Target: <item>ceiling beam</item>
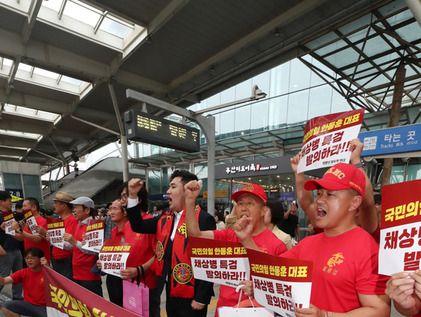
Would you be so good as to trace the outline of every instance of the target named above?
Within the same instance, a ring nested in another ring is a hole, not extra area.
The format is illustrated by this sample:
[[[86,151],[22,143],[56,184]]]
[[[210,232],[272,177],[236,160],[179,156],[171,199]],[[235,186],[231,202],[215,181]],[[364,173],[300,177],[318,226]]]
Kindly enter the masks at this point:
[[[64,115],[70,115],[72,110],[72,104],[65,103],[60,101],[19,92],[14,90],[8,95],[4,89],[0,89],[0,102],[10,103],[11,104],[28,108],[38,110]],[[106,121],[111,120],[116,117],[113,114],[84,107],[81,107],[76,110],[75,114],[83,118],[94,118],[100,121]]]
[[[123,55],[123,60],[125,60],[131,56],[138,48],[146,42],[145,39],[151,36],[160,29],[178,13],[190,0],[172,0],[155,16],[153,20],[148,23],[142,31],[137,33],[134,37],[127,40],[127,44],[124,50]]]
[[[227,59],[242,49],[249,46],[260,38],[268,34],[276,28],[287,24],[293,21],[298,17],[307,13],[322,5],[326,0],[321,1],[317,0],[298,1],[298,4],[279,15],[270,21],[224,49],[218,52],[202,63],[196,66],[171,82],[170,87],[174,88],[185,82],[190,80],[200,73],[206,70],[212,65],[214,65],[223,60]]]
[[[42,4],[42,0],[32,0],[28,16],[27,22],[24,26],[22,32],[22,37],[23,43],[27,43],[29,39],[36,21],[37,16]]]
[[[0,129],[7,130],[24,132],[38,134],[42,135],[49,129],[54,125],[51,122],[40,120],[33,119],[29,118],[8,113],[2,113],[2,120],[0,120]]]
[[[108,64],[102,63],[97,61],[41,41],[30,39],[26,45],[22,41],[20,35],[0,28],[0,55],[14,59],[20,56],[22,57],[21,62],[40,67],[71,77],[86,81],[95,83],[109,80],[113,75],[118,83],[120,81],[125,85],[129,84],[131,88],[156,92],[161,93],[167,92],[167,86],[160,83],[127,71],[112,73]]]
[[[0,88],[0,102],[4,102],[9,103],[15,105],[48,112],[59,114],[64,114],[69,113],[71,109],[71,105],[55,100],[28,94],[22,93],[15,90],[11,91],[8,96],[6,91]]]
[[[5,156],[22,156],[26,154],[27,152],[26,150],[14,148],[0,146],[0,155]]]
[[[34,139],[24,138],[13,136],[2,134],[0,134],[0,146],[11,146],[25,148],[30,148],[36,144],[36,140]]]

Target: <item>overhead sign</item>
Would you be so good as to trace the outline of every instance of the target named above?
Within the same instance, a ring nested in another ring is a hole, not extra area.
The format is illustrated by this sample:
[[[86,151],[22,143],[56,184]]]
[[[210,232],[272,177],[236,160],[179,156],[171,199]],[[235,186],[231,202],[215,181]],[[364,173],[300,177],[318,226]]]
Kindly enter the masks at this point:
[[[138,109],[132,109],[124,113],[124,119],[126,127],[127,136],[129,140],[137,141],[166,147],[187,152],[198,152],[200,149],[200,132],[198,129],[171,121],[167,120],[142,112]]]
[[[247,161],[236,163],[215,165],[215,179],[228,178],[251,177],[254,176],[269,175],[287,173],[291,173],[292,171],[290,165],[290,159],[289,156],[274,158],[263,160]]]
[[[405,153],[421,151],[421,124],[417,124],[415,125],[409,125],[364,132],[359,134],[359,138],[364,145],[362,156],[375,156],[388,155],[400,153]]]

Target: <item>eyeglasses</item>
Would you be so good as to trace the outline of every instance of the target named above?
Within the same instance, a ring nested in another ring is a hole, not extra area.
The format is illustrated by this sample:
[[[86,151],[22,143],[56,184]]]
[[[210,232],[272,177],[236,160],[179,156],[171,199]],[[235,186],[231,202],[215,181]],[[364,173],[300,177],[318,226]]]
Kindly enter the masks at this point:
[[[26,256],[24,259],[27,261],[31,260],[35,260],[39,258],[38,257],[30,256]]]

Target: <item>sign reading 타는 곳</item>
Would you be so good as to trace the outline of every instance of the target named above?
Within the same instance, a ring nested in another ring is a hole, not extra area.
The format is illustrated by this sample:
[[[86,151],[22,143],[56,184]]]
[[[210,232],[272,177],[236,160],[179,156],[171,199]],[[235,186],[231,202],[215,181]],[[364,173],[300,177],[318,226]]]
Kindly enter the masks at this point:
[[[421,151],[421,124],[416,124],[414,125],[408,125],[389,128],[379,130],[375,130],[359,133],[359,139],[363,142],[364,146],[362,156],[384,156],[402,153],[416,152]]]

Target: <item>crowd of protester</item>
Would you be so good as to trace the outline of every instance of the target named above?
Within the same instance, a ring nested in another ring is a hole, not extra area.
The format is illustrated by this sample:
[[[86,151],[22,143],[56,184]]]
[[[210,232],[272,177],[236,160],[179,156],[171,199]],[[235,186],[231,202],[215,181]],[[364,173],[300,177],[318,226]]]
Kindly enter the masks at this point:
[[[171,176],[167,193],[169,209],[164,211],[155,206],[148,212],[148,194],[144,181],[135,178],[123,184],[111,202],[96,211],[94,201],[88,197],[73,197],[69,193],[59,192],[55,194],[53,215],[42,213],[37,199],[28,197],[15,206],[14,236],[4,233],[3,215],[12,210],[11,196],[5,191],[0,191],[1,228],[0,233],[0,291],[4,284],[13,284],[13,298],[2,306],[2,312],[7,316],[46,316],[42,265],[50,265],[57,272],[102,297],[101,273],[102,265],[97,253],[83,249],[84,237],[88,225],[99,220],[105,224],[105,244],[131,246],[126,268],[121,271],[121,277],[106,275],[106,286],[110,301],[123,307],[124,280],[134,283],[140,280],[149,288],[149,316],[160,316],[160,298],[164,288],[166,293],[166,311],[168,316],[206,316],[208,305],[214,293],[212,283],[194,279],[192,272],[179,271],[183,264],[191,264],[187,245],[188,237],[193,237],[242,243],[245,247],[277,256],[313,261],[314,270],[309,308],[296,308],[296,317],[327,317],[344,316],[385,317],[390,315],[391,298],[398,311],[409,316],[415,316],[421,312],[421,272],[399,273],[389,278],[378,274],[378,238],[380,195],[374,193],[363,167],[359,165],[362,145],[357,139],[351,143],[351,160],[349,164],[339,163],[330,168],[321,179],[305,180],[304,174],[297,172],[298,156],[291,159],[291,167],[295,174],[297,202],[292,201],[286,211],[279,200],[268,198],[263,188],[256,184],[248,184],[231,196],[234,206],[229,214],[219,211],[213,216],[196,204],[202,185],[195,174],[177,169]],[[47,230],[47,217],[63,219],[65,230],[63,249],[49,245]],[[233,287],[220,286],[217,307],[235,306],[240,298]],[[297,211],[299,207],[304,211],[315,234],[299,241]],[[23,213],[32,212],[37,224],[37,232],[32,232],[24,220]],[[244,290],[250,296],[254,296],[251,281],[244,281]]]

